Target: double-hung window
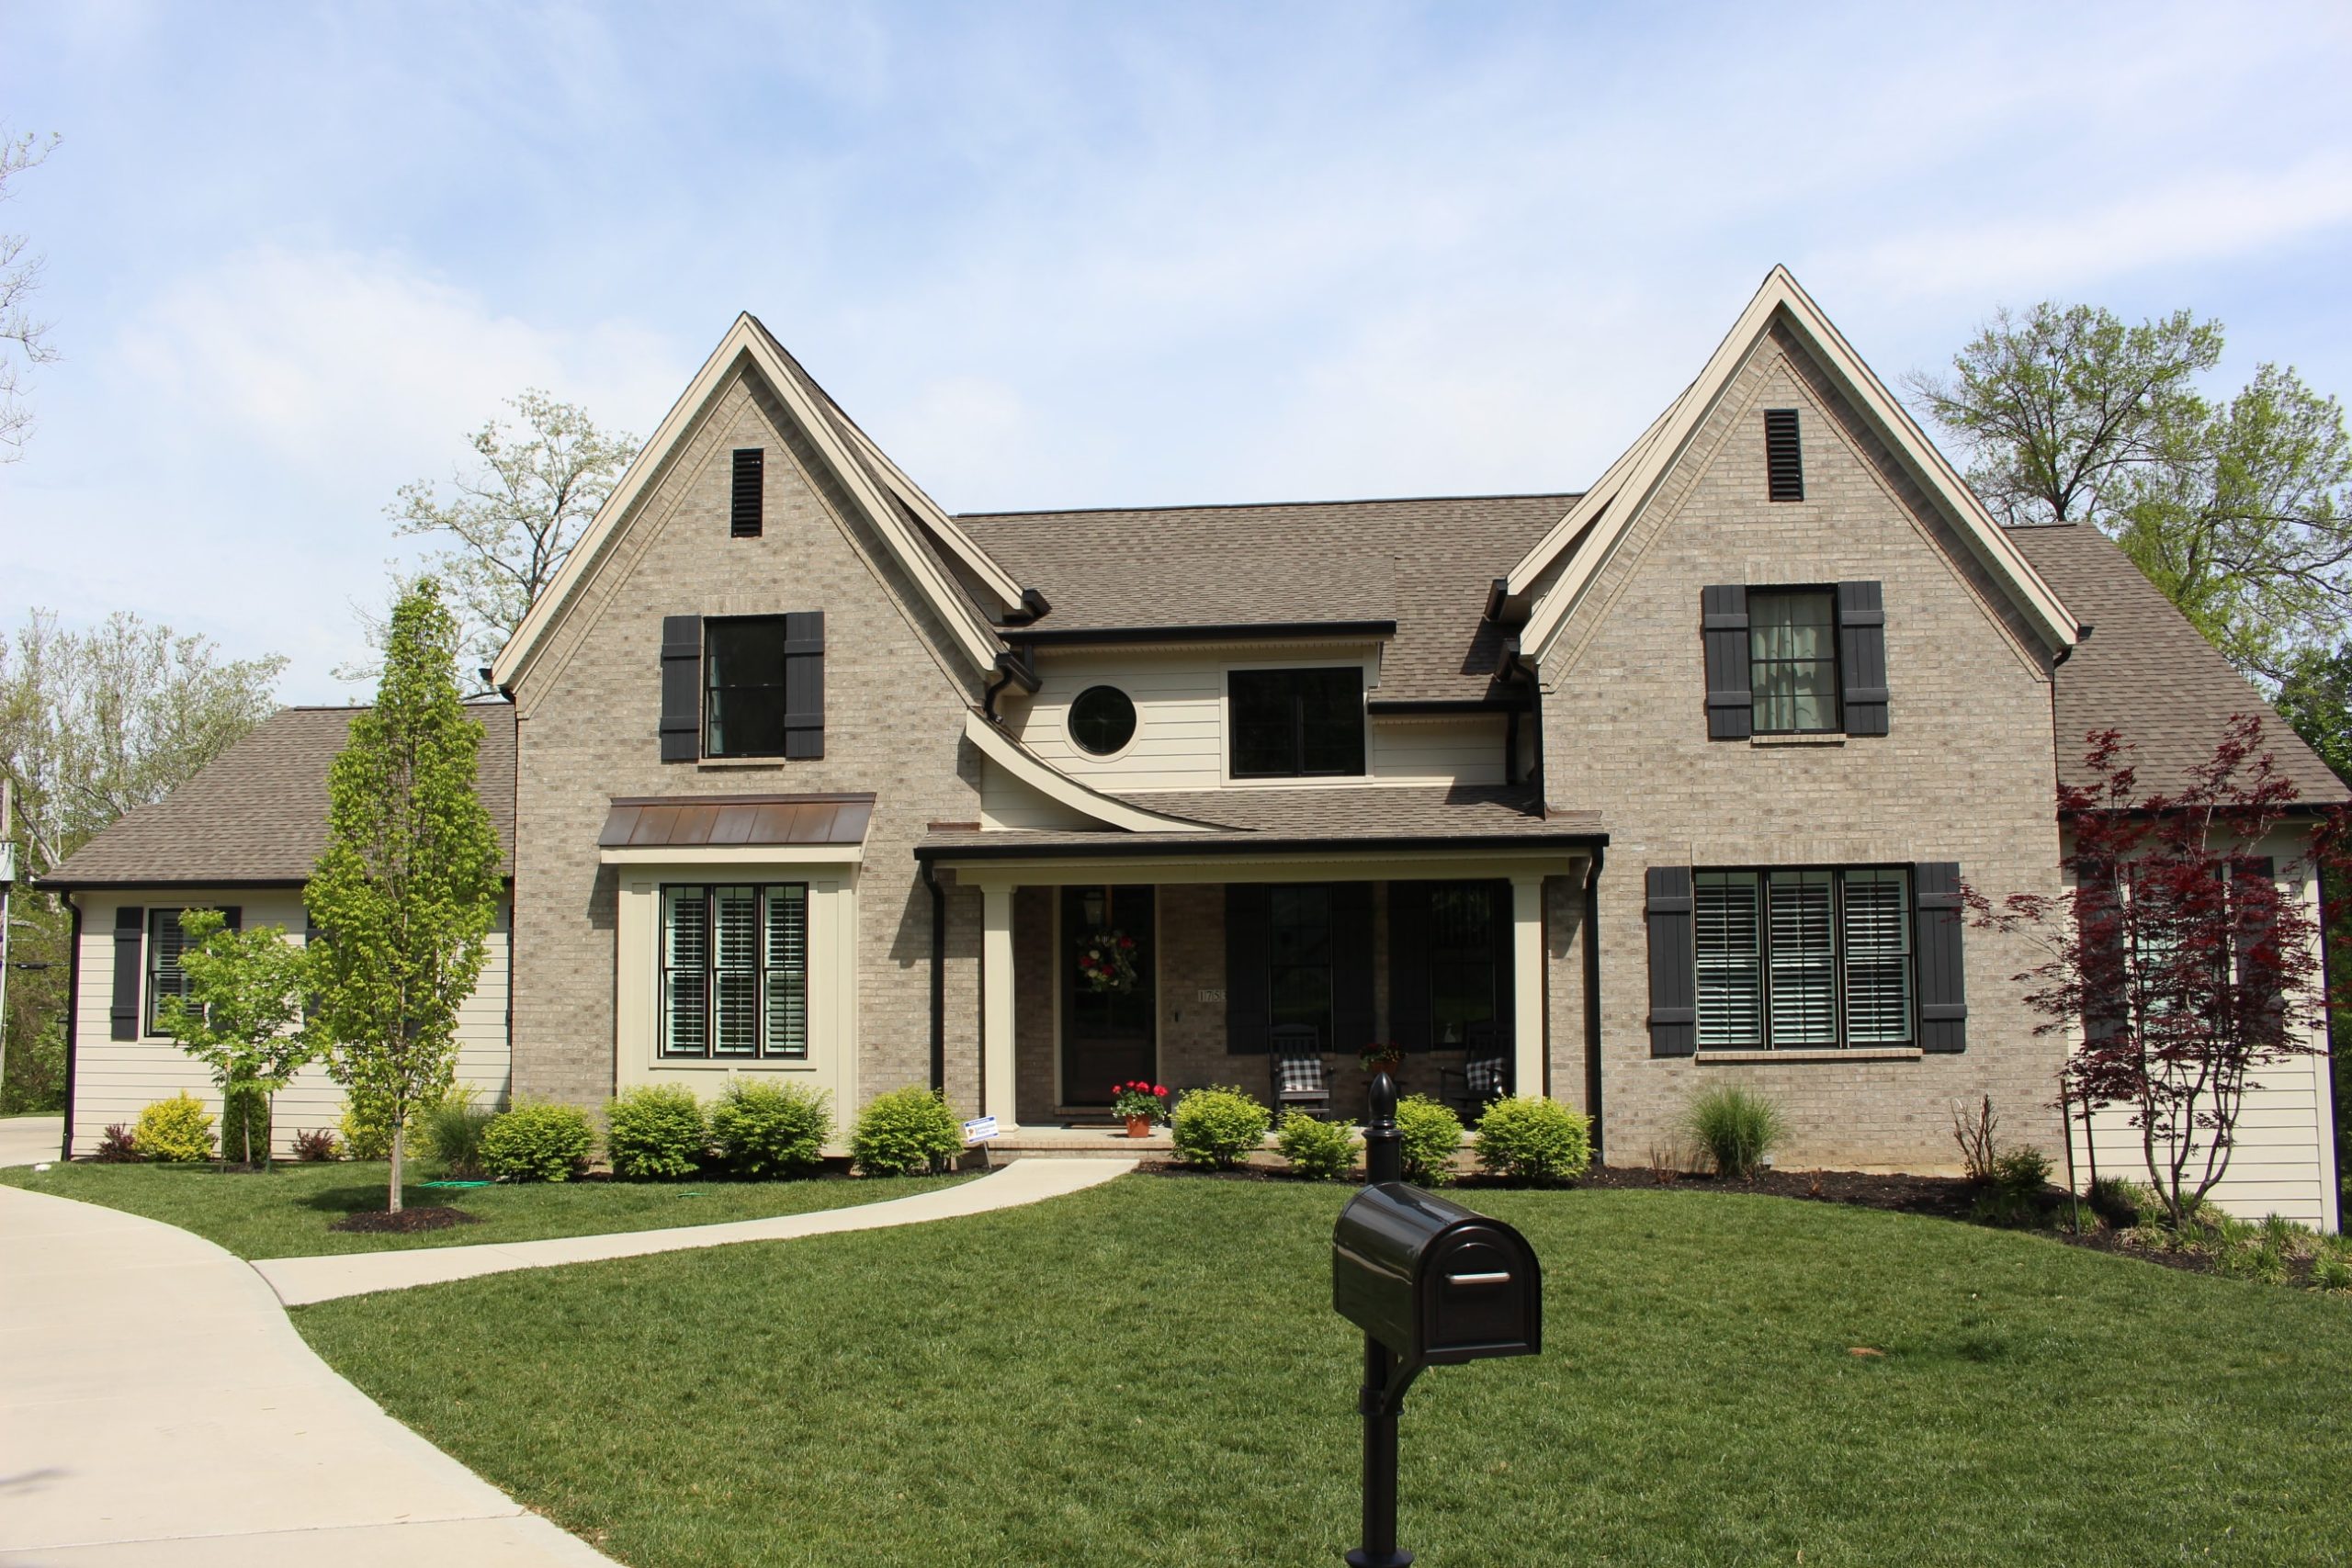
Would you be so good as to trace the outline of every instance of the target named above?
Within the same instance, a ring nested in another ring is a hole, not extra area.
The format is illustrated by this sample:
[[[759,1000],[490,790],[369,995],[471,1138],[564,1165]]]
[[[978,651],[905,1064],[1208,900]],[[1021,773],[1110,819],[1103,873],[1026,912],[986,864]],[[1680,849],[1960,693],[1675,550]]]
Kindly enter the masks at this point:
[[[808,888],[806,884],[669,886],[662,892],[660,1054],[666,1058],[806,1060],[808,1052]]]
[[[1826,590],[1750,590],[1747,596],[1749,641],[1749,681],[1755,734],[1830,733],[1840,729],[1838,646],[1835,592]]]
[[[1695,961],[1698,1042],[1700,1049],[1792,1049],[1912,1044],[1915,1041],[1913,947],[1908,873],[1897,868],[1698,871],[1693,876],[1692,942]]]
[[[1362,775],[1365,771],[1365,715],[1362,669],[1349,668],[1235,671],[1227,676],[1231,727],[1230,770],[1235,778]]]

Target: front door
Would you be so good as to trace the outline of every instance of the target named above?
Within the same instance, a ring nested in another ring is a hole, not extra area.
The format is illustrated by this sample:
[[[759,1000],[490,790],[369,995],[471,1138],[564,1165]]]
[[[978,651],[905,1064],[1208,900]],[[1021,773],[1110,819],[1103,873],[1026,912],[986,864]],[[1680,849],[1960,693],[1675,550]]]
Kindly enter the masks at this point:
[[[1116,1085],[1135,1079],[1151,1079],[1156,1072],[1155,889],[1146,886],[1067,887],[1062,890],[1060,969],[1062,1047],[1061,1101],[1066,1106],[1107,1106]]]

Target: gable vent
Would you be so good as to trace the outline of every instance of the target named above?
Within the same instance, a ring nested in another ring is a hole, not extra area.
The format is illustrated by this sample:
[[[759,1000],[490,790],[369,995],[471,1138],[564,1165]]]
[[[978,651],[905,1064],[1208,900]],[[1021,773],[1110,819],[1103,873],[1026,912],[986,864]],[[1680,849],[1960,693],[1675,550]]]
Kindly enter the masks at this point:
[[[730,536],[737,537],[756,537],[762,535],[763,519],[763,448],[745,448],[733,451]]]
[[[1770,501],[1775,502],[1803,502],[1804,495],[1797,410],[1767,410],[1764,414]]]

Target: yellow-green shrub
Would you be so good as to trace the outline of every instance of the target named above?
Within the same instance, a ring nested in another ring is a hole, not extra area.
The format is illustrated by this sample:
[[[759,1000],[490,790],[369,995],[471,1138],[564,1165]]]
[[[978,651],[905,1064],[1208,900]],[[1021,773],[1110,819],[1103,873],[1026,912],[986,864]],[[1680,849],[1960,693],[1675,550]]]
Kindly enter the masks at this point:
[[[212,1156],[214,1118],[198,1100],[183,1090],[169,1099],[152,1103],[141,1112],[133,1134],[136,1149],[141,1157],[161,1162],[184,1162],[206,1160]]]

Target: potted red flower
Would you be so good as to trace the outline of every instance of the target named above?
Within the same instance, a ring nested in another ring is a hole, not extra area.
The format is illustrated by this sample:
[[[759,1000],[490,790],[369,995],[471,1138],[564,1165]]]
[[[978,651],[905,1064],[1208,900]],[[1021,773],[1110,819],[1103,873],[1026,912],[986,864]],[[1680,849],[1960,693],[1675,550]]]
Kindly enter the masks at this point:
[[[1374,1074],[1385,1072],[1394,1075],[1400,1069],[1404,1059],[1404,1052],[1400,1046],[1391,1043],[1374,1043],[1365,1046],[1360,1055],[1360,1065],[1364,1071]]]
[[[1128,1137],[1138,1138],[1148,1136],[1154,1124],[1167,1120],[1167,1089],[1143,1080],[1136,1080],[1114,1086],[1112,1108],[1114,1113],[1125,1121]]]

